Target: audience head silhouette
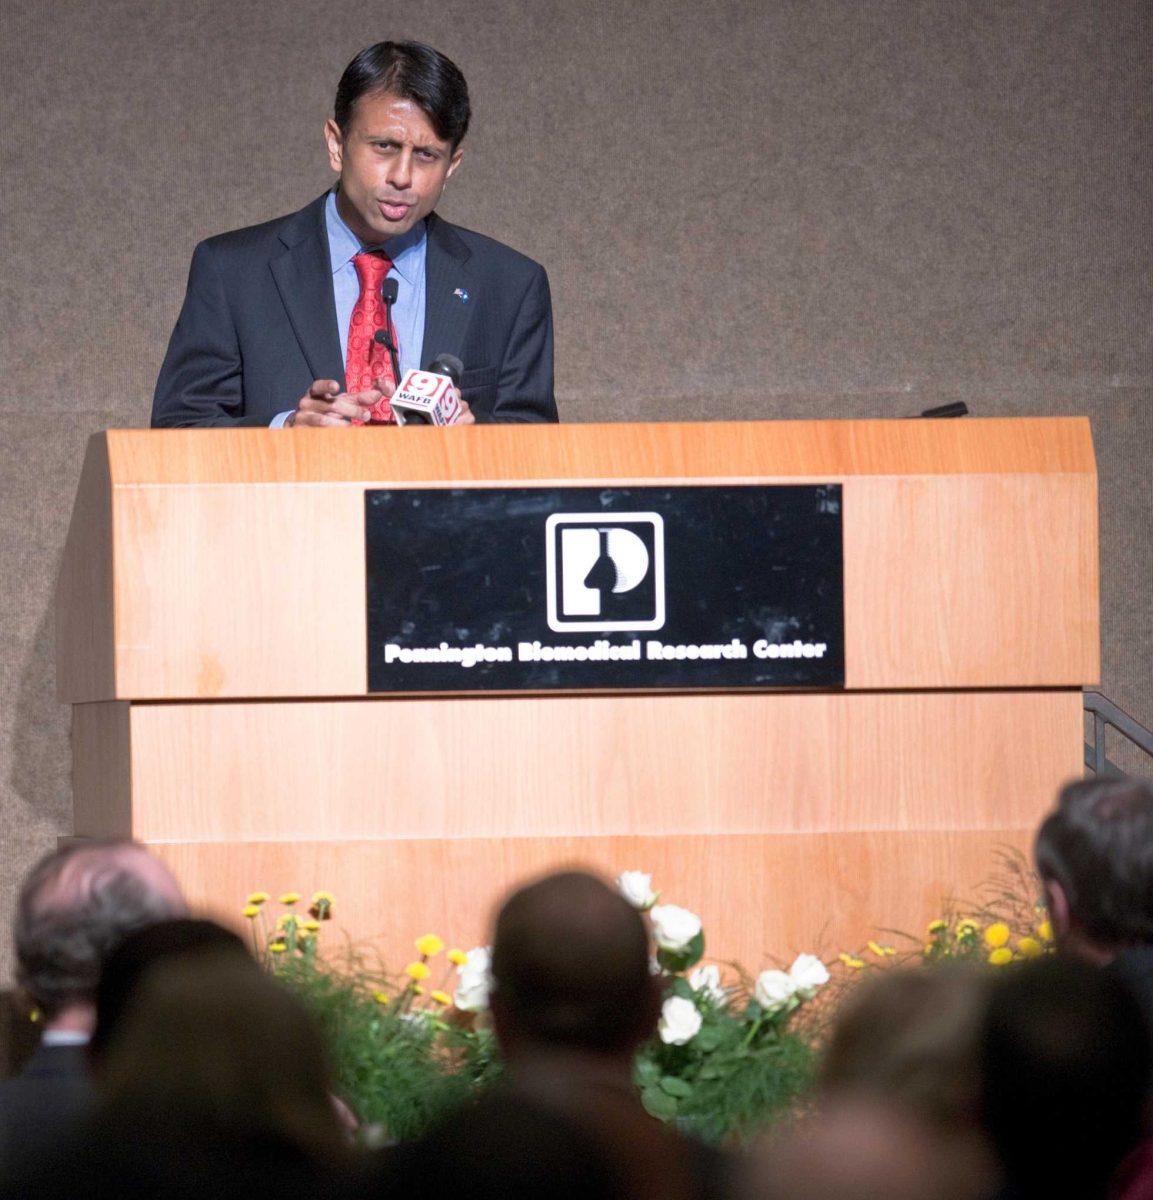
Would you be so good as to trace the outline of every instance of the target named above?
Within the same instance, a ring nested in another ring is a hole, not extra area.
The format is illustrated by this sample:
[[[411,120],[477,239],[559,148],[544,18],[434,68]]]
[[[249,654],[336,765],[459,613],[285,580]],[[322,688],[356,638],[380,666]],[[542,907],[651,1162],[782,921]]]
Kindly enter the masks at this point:
[[[659,1011],[659,988],[650,971],[648,935],[641,915],[614,889],[592,874],[570,871],[547,876],[515,892],[505,903],[497,918],[493,942],[491,1007],[498,1038],[510,1058],[530,1047],[568,1048],[607,1055],[629,1054],[654,1031]]]
[[[1036,866],[1045,886],[1055,936],[1060,947],[1102,964],[1127,946],[1153,945],[1153,784],[1135,778],[1081,780],[1063,788],[1056,808],[1041,824],[1035,843]]]
[[[343,1135],[330,1099],[330,1079],[323,1041],[306,1009],[276,980],[268,976],[248,957],[227,946],[166,955],[140,976],[134,996],[99,1062],[97,1089],[102,1114],[121,1123],[145,1122],[160,1138],[169,1133],[178,1141],[221,1142],[266,1151],[272,1147],[306,1158],[337,1158],[343,1153]]]
[[[822,1093],[883,1096],[919,1114],[922,1118],[957,1132],[963,1124],[977,1121],[979,1085],[976,1058],[988,988],[987,973],[959,965],[928,970],[917,968],[885,971],[859,983],[839,1007],[822,1062],[820,1080]]]
[[[991,988],[979,1062],[983,1083],[982,1109],[984,1124],[997,1149],[1014,1197],[1074,1196],[1086,1200],[1105,1195],[1114,1169],[1141,1137],[1151,1069],[1150,1041],[1140,1008],[1130,992],[1114,974],[1073,958],[1048,957],[1014,965],[995,980]]]
[[[113,949],[104,962],[95,999],[96,1021],[90,1046],[93,1057],[99,1059],[115,1039],[138,998],[138,992],[149,973],[163,963],[179,960],[194,963],[208,956],[231,955],[253,972],[259,969],[240,938],[236,934],[209,920],[190,918],[173,918],[140,929],[130,934]]]
[[[94,994],[104,958],[129,932],[187,912],[180,888],[166,866],[139,844],[126,841],[73,842],[39,860],[25,880],[18,896],[14,930],[18,980],[44,1015],[46,1029],[66,1025],[83,1032],[91,1031]]]

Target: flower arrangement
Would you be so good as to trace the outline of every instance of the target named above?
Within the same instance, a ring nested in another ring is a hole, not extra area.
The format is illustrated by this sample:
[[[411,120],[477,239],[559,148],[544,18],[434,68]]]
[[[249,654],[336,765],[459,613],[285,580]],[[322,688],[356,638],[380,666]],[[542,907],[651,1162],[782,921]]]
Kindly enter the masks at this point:
[[[291,892],[278,897],[283,912],[272,920],[268,893],[251,894],[243,911],[251,925],[254,948],[261,961],[309,1004],[327,1036],[340,1092],[368,1127],[391,1138],[415,1137],[439,1115],[499,1077],[501,1066],[487,1018],[490,948],[448,949],[435,933],[415,941],[417,956],[394,978],[350,952],[344,963],[328,963],[317,951],[322,922],[332,918],[334,900],[329,893],[316,893],[306,918],[299,913],[300,895]],[[678,905],[658,905],[647,875],[631,871],[617,880],[622,892],[651,922],[656,953],[652,968],[663,980],[665,992],[657,1035],[638,1053],[635,1076],[642,1100],[649,1113],[715,1141],[752,1133],[795,1102],[811,1084],[815,1054],[811,1036],[789,1028],[794,1016],[830,978],[825,966],[813,955],[799,955],[788,970],[766,969],[755,980],[740,974],[726,985],[719,964],[701,965],[705,941],[700,917]]]
[[[657,1034],[637,1055],[636,1078],[646,1110],[714,1142],[751,1133],[794,1104],[810,1086],[816,1056],[811,1036],[790,1027],[796,1013],[830,980],[827,968],[812,954],[799,955],[788,970],[766,969],[753,980],[738,970],[734,981],[726,983],[718,963],[701,965],[706,941],[699,916],[676,905],[660,904],[649,875],[634,871],[621,874],[616,882],[623,895],[650,919],[656,951],[654,970],[663,977],[665,992]]]
[[[1053,952],[1053,931],[1047,915],[1041,882],[1020,850],[1006,848],[999,852],[996,869],[972,901],[949,900],[940,916],[929,922],[923,938],[901,931],[889,931],[910,947],[904,952],[870,939],[862,950],[837,956],[850,972],[883,966],[890,957],[902,966],[918,961],[930,966],[961,961],[998,968]]]
[[[738,966],[705,961],[705,932],[700,917],[684,907],[662,902],[648,874],[631,870],[617,877],[619,890],[649,921],[656,953],[650,968],[661,978],[664,994],[657,1033],[636,1055],[635,1078],[643,1104],[652,1115],[715,1142],[742,1139],[787,1113],[805,1098],[812,1084],[821,1029],[843,993],[861,973],[894,964],[937,964],[964,958],[996,968],[1052,950],[1052,935],[1039,900],[1039,884],[1022,855],[1007,851],[977,903],[950,903],[928,927],[927,940],[890,930],[910,945],[906,952],[876,940],[837,956],[838,981],[831,988],[828,966],[813,954],[799,954],[788,967],[770,967],[751,977]],[[418,1135],[435,1119],[499,1077],[502,1068],[487,1016],[490,981],[490,948],[447,949],[439,935],[427,934],[415,940],[416,955],[398,976],[391,976],[349,948],[342,962],[327,958],[318,950],[321,931],[334,912],[333,896],[317,891],[305,912],[297,892],[280,895],[281,914],[272,920],[269,894],[257,891],[244,906],[258,958],[309,1004],[327,1036],[340,1092],[370,1129],[400,1140]]]
[[[250,923],[256,957],[308,1005],[326,1037],[338,1093],[355,1109],[367,1141],[415,1138],[440,1116],[498,1077],[500,1067],[490,1031],[465,1018],[466,1005],[479,999],[475,977],[482,967],[487,977],[487,952],[451,949],[434,933],[415,940],[416,955],[397,977],[388,974],[348,947],[343,958],[330,960],[318,952],[322,923],[333,918],[335,900],[329,892],[316,892],[306,916],[299,914],[300,894],[287,892],[279,897],[280,916],[270,916],[271,897],[264,891],[250,895],[242,913]],[[457,976],[456,996],[449,994]]]

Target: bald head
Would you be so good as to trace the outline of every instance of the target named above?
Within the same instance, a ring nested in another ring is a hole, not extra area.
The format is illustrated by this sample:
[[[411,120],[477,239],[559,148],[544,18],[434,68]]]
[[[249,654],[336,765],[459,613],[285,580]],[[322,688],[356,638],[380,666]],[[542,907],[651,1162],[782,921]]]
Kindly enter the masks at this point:
[[[50,1022],[69,1006],[91,1006],[103,959],[129,933],[152,923],[185,914],[187,907],[177,882],[165,865],[140,845],[126,840],[72,843],[43,857],[26,878],[19,893],[14,930],[18,979]]]
[[[657,989],[650,973],[648,935],[640,914],[617,891],[597,877],[580,871],[552,874],[513,893],[498,915],[494,937],[492,968],[494,983],[492,1002],[500,1030],[541,1043],[613,1053],[630,1051],[654,1031],[657,1013]]]

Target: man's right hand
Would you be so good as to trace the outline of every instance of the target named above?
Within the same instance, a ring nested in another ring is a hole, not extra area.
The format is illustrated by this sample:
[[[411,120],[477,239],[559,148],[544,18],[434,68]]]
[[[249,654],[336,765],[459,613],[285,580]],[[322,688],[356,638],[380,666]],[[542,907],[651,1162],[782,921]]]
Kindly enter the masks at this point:
[[[315,380],[284,424],[290,427],[300,427],[345,426],[364,423],[367,419],[369,411],[381,398],[382,393],[374,389],[353,393],[340,393],[338,380]]]

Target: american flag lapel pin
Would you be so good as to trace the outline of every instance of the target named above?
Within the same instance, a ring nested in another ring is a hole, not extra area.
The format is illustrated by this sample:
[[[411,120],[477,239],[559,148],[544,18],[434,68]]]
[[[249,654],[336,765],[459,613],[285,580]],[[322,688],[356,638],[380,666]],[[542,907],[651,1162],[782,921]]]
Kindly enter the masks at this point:
[[[467,290],[458,287],[453,291],[453,296],[458,298],[463,303],[467,303],[469,300],[469,294]]]

